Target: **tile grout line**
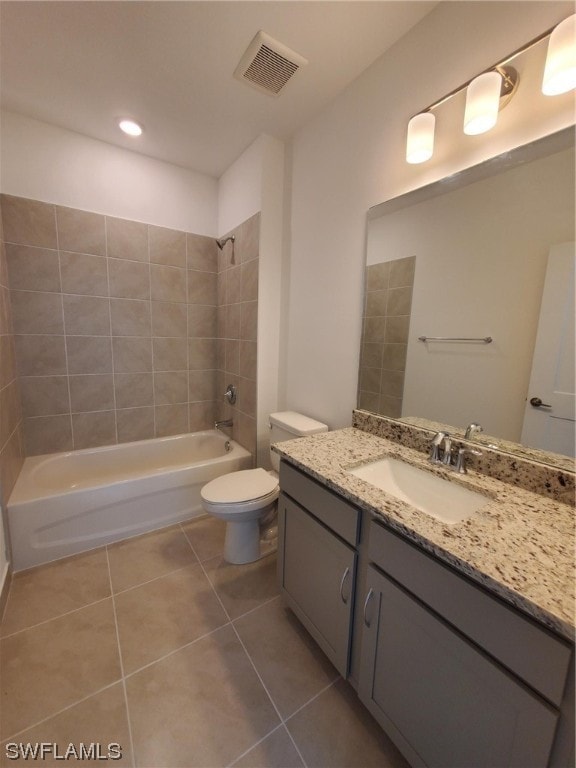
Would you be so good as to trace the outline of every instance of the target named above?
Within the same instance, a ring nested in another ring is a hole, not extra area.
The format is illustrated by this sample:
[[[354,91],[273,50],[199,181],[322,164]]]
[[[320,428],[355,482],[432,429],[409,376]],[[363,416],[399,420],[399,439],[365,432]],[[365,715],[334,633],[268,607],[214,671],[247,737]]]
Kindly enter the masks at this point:
[[[255,748],[261,744],[270,736],[280,729],[285,727],[282,722],[276,726],[268,733],[242,753],[238,756],[230,763],[228,763],[227,768],[233,768],[237,763],[240,760],[248,754]]]
[[[285,721],[267,687],[264,682],[244,644],[234,624],[234,622],[230,617],[205,569],[203,565],[199,560],[202,569],[211,586],[213,591],[230,621],[231,626],[253,669],[272,705],[281,723],[277,727],[281,725],[285,725]],[[307,768],[307,764],[304,759],[288,728],[285,729],[305,768]],[[198,556],[190,540],[186,537],[190,547],[197,558]],[[242,755],[236,758],[234,762],[239,759]],[[274,731],[270,731],[265,738]],[[183,534],[186,535],[181,525]],[[257,606],[254,610],[262,606]],[[256,744],[249,748],[252,749]]]
[[[117,645],[120,666],[121,680],[123,689],[127,720],[130,747],[131,751],[132,765],[136,767],[136,756],[133,739],[132,729],[126,684],[126,679],[124,671],[124,667],[120,642],[117,614],[114,595],[112,588],[112,582],[111,569],[108,550],[108,546],[106,546],[106,554],[110,584],[110,588],[112,592],[112,604],[114,617]]]
[[[119,684],[120,680],[116,680],[103,687],[69,704],[61,709],[38,721],[30,725],[23,729],[16,732],[8,737],[2,739],[2,742],[12,741],[26,732],[47,722],[86,701]]]
[[[58,614],[42,621],[32,625],[24,627],[8,634],[0,636],[0,640],[11,638],[26,631],[37,628],[51,622],[68,616],[83,609],[94,606],[111,598],[112,594],[88,603],[60,614]]]

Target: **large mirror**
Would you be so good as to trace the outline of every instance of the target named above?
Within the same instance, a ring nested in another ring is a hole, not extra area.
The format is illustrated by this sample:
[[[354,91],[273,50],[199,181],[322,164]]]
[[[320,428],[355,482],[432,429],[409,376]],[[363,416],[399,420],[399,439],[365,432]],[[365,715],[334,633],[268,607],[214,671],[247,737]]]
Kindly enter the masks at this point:
[[[503,450],[521,453],[523,442],[532,458],[565,467],[574,466],[563,457],[574,455],[574,278],[575,182],[574,129],[567,129],[380,205],[369,210],[364,311],[357,407],[398,419],[446,425],[458,431],[475,421],[483,426],[482,441],[491,441]],[[551,437],[549,423],[558,428],[560,408],[548,409],[548,399],[565,394],[560,437]],[[557,391],[549,395],[540,385],[537,363]],[[557,277],[558,250],[569,260]],[[550,315],[558,316],[555,330],[548,329]],[[562,296],[550,294],[554,281]],[[530,430],[530,419],[538,422],[536,432]],[[540,398],[541,405],[529,405],[532,398]]]

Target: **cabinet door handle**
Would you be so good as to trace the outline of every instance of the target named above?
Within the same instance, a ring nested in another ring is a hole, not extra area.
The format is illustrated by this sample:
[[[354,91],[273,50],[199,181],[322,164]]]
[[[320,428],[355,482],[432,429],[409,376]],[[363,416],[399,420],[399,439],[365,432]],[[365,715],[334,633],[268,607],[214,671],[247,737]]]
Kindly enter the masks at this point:
[[[347,605],[348,599],[344,597],[343,590],[345,581],[350,572],[350,568],[348,567],[347,566],[342,577],[340,585],[340,595],[343,603]]]
[[[364,604],[363,617],[365,625],[369,628],[370,627],[370,623],[368,620],[367,615],[367,611],[369,603],[374,593],[374,591],[371,587],[368,593]]]

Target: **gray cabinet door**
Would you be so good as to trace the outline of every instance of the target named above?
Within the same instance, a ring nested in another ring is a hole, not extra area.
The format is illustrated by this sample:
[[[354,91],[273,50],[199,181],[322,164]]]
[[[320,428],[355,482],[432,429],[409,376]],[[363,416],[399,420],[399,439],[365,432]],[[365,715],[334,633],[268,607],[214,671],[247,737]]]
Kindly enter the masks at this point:
[[[281,591],[288,605],[295,613],[341,674],[346,677],[348,671],[352,609],[354,592],[356,552],[295,503],[282,494],[279,501],[279,534]]]
[[[543,768],[547,765],[558,716],[557,712],[506,672],[408,593],[371,566],[368,570],[366,591],[369,598],[366,603],[359,691],[362,700],[413,765],[440,768]]]

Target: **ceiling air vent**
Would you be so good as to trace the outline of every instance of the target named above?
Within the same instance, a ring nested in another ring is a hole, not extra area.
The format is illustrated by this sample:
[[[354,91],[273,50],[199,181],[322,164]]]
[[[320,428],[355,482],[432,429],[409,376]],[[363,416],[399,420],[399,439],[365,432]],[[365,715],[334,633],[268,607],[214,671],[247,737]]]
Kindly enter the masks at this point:
[[[304,66],[308,63],[304,58],[262,31],[259,31],[246,51],[234,73],[236,78],[269,95],[278,96],[288,81]]]

